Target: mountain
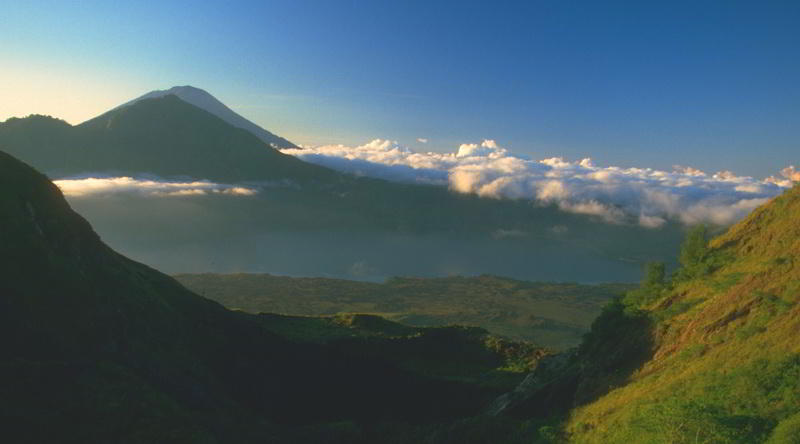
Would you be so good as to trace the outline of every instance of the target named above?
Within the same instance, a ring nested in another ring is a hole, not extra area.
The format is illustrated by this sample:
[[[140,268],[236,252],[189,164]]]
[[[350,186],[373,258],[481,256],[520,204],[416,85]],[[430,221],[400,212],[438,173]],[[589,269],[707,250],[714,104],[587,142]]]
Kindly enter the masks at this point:
[[[331,320],[247,314],[228,310],[185,289],[170,277],[123,257],[104,245],[88,223],[70,208],[56,186],[39,173],[4,153],[0,153],[0,343],[0,422],[4,434],[18,442],[116,442],[120,443],[159,442],[344,442],[355,434],[367,433],[389,420],[409,424],[429,424],[475,414],[492,395],[520,377],[503,369],[513,361],[525,368],[541,356],[541,350],[489,337],[484,330],[459,328],[423,329],[402,326],[374,317],[357,316]],[[367,435],[362,442],[375,442],[375,435]]]
[[[640,287],[607,306],[577,349],[553,356],[531,346],[493,338],[482,329],[455,327],[423,329],[401,325],[373,316],[294,317],[231,311],[182,287],[174,279],[121,256],[102,243],[89,224],[70,208],[59,191],[46,177],[6,154],[0,153],[0,342],[0,426],[18,442],[354,442],[440,443],[549,442],[653,442],[788,443],[800,437],[800,286],[800,186],[791,189],[708,243],[702,227],[690,232],[680,254],[681,268],[668,277],[661,265],[651,265]],[[537,368],[520,383],[519,369]]]
[[[169,201],[143,191],[72,198],[71,201],[115,249],[168,272],[247,271],[306,276],[352,277],[376,280],[395,275],[493,274],[527,280],[598,282],[636,281],[643,263],[652,260],[670,261],[685,229],[675,221],[657,229],[642,228],[633,220],[625,224],[608,224],[593,216],[563,212],[555,205],[539,205],[527,200],[494,199],[458,193],[441,186],[402,184],[348,175],[298,160],[273,149],[252,134],[172,95],[140,100],[75,126],[45,115],[9,119],[0,125],[0,148],[54,178],[81,176],[132,176],[183,181],[187,178],[233,184],[257,191],[247,198],[218,195],[171,196]]]
[[[248,181],[287,181],[301,183],[337,181],[341,175],[328,169],[303,162],[291,156],[285,155],[266,145],[250,132],[233,126],[214,115],[171,95],[162,97],[140,100],[130,105],[118,108],[74,127],[62,121],[44,116],[32,116],[21,119],[12,118],[0,125],[0,149],[17,157],[54,176],[65,176],[92,173],[117,174],[152,174],[164,177],[185,176],[195,178],[233,182]]]
[[[245,129],[273,148],[296,148],[295,144],[266,130],[238,114],[204,90],[191,86],[177,86],[164,90],[158,90],[152,91],[124,104],[117,108],[128,106],[143,100],[163,97],[169,95],[174,95],[182,100],[206,111],[220,118],[234,127]]]
[[[640,288],[605,309],[577,351],[544,362],[517,390],[499,399],[489,411],[523,418],[568,415],[558,428],[560,438],[572,442],[650,442],[779,443],[800,442],[800,262],[800,186],[796,186],[755,211],[725,233],[707,243],[702,227],[689,234],[680,254],[681,267],[669,280],[660,266],[651,266]]]

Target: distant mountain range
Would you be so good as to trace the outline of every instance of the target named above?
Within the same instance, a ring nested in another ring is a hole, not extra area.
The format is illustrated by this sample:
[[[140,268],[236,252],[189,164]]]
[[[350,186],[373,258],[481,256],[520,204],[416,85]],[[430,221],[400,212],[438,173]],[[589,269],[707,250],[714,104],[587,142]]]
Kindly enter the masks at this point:
[[[169,95],[174,95],[184,101],[215,115],[235,127],[245,129],[273,148],[296,148],[297,146],[291,142],[266,130],[238,114],[207,92],[201,89],[187,85],[185,86],[177,86],[164,90],[158,90],[152,91],[122,105],[118,108],[129,106],[142,100],[163,97]]]
[[[180,176],[226,181],[266,181],[289,180],[301,183],[334,181],[341,175],[328,169],[303,162],[275,150],[249,131],[235,127],[216,115],[184,101],[172,94],[154,98],[138,99],[130,104],[117,108],[76,126],[47,116],[30,116],[22,119],[12,118],[0,125],[0,148],[56,177],[61,177],[86,173],[127,174],[153,174],[165,177]]]
[[[188,178],[249,186],[258,192],[247,199],[222,196],[193,196],[170,202],[139,195],[77,199],[72,201],[111,245],[131,256],[170,272],[247,271],[308,276],[344,277],[379,280],[394,275],[492,274],[530,280],[601,282],[637,280],[644,262],[655,260],[671,261],[684,231],[679,223],[669,223],[658,229],[644,228],[635,224],[608,224],[592,216],[563,212],[556,205],[543,206],[524,200],[494,199],[458,193],[441,186],[403,184],[345,174],[280,153],[246,129],[236,127],[215,114],[168,93],[172,91],[207,104],[219,102],[196,88],[180,87],[147,95],[76,126],[51,117],[37,115],[0,122],[0,149],[55,178],[83,176],[141,176],[182,180]]]

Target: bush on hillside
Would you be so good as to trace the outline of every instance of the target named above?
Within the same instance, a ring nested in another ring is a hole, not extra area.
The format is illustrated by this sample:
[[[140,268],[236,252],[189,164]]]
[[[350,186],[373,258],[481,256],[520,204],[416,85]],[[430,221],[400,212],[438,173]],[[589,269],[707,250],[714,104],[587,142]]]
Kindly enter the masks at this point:
[[[666,278],[665,264],[662,262],[652,262],[647,264],[646,263],[644,276],[638,288],[630,291],[626,295],[623,302],[626,306],[637,307],[641,307],[659,299],[668,285]]]

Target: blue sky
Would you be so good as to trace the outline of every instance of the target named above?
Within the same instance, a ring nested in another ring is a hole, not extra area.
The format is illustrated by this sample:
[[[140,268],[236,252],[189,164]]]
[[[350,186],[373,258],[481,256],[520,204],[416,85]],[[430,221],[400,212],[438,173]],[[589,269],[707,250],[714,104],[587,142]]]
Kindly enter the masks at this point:
[[[200,2],[20,2],[3,2],[0,23],[5,38],[0,46],[0,119],[35,112],[56,115],[76,124],[149,90],[189,84],[205,89],[240,113],[276,133],[302,144],[362,144],[374,138],[392,139],[418,150],[452,151],[462,143],[493,139],[510,150],[537,158],[560,156],[573,160],[591,156],[597,164],[669,169],[674,164],[689,165],[711,172],[722,170],[762,177],[800,161],[800,1],[730,2],[589,2],[567,1],[485,2],[340,1]]]

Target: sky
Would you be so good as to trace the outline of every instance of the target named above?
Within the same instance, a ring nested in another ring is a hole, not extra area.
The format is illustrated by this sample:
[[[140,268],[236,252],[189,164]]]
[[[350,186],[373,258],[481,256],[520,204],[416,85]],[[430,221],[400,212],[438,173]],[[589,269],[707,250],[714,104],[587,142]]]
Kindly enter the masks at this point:
[[[590,156],[597,165],[671,170],[674,164],[764,178],[800,161],[800,1],[737,2],[527,1],[522,2],[310,1],[192,2],[0,1],[0,27],[5,35],[0,47],[0,120],[34,113],[54,115],[76,124],[148,91],[189,84],[206,90],[241,114],[273,132],[301,145],[363,145],[374,139],[391,140],[417,151],[454,152],[461,144],[493,139],[513,153],[538,159],[560,157],[575,162]]]

